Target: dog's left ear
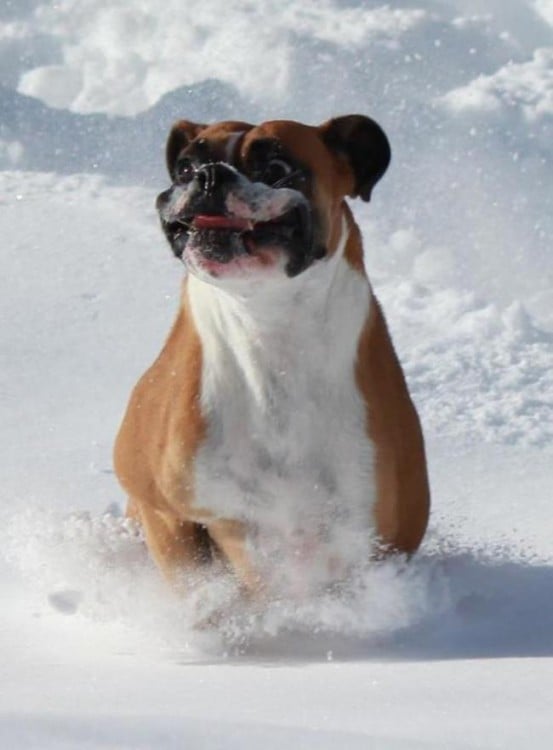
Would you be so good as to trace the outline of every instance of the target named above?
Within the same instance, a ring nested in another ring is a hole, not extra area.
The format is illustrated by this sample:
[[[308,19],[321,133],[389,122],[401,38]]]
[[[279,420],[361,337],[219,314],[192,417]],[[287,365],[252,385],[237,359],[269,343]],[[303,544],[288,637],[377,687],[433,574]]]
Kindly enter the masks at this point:
[[[168,171],[172,179],[175,177],[174,170],[177,158],[184,147],[198,135],[201,131],[207,127],[205,124],[200,124],[185,120],[180,120],[173,125],[167,140],[166,151],[166,163]]]
[[[391,158],[391,151],[389,142],[383,130],[374,120],[362,115],[350,115],[331,119],[319,127],[320,136],[328,149],[347,158],[354,176],[354,190],[349,194],[353,197],[359,196],[365,201],[369,201],[373,187],[383,175],[387,169]]]

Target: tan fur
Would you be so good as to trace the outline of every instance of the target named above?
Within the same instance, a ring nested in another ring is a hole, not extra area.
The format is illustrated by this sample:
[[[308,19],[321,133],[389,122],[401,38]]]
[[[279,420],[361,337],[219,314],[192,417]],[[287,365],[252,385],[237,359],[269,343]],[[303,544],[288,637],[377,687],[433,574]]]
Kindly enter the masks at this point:
[[[416,551],[425,533],[429,516],[430,497],[423,437],[418,416],[409,394],[401,366],[397,358],[379,302],[373,294],[373,305],[359,342],[356,378],[367,407],[367,432],[376,447],[377,502],[375,509],[376,528],[383,550],[410,553]],[[351,231],[345,251],[345,257],[350,265],[360,273],[365,275],[361,237],[350,210],[345,206]]]
[[[356,377],[367,406],[367,431],[376,448],[377,503],[375,509],[376,527],[379,539],[384,548],[390,551],[413,552],[418,548],[427,526],[429,507],[429,493],[424,446],[419,420],[408,392],[403,374],[392,345],[380,306],[376,300],[360,340]]]
[[[142,377],[133,392],[115,444],[114,463],[118,478],[129,495],[127,514],[141,524],[150,553],[166,577],[176,586],[180,585],[179,572],[199,567],[212,558],[211,540],[247,588],[254,589],[258,582],[244,552],[245,529],[236,520],[212,519],[210,512],[203,509],[194,494],[194,459],[206,428],[200,409],[201,347],[188,307],[185,281],[183,285],[183,300],[175,323],[167,341],[158,358]]]

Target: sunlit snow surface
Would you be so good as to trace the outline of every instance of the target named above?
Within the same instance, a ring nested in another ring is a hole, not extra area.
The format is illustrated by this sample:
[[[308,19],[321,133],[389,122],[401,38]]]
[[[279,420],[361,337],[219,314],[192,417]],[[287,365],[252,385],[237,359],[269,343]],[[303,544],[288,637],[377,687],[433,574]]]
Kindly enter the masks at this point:
[[[0,511],[1,747],[174,748],[490,748],[551,747],[550,686],[553,675],[553,552],[550,509],[553,492],[553,327],[551,68],[553,7],[550,1],[359,3],[203,3],[192,14],[183,2],[104,3],[66,0],[58,3],[8,2],[0,10],[0,68],[5,86],[0,111],[0,163],[9,170],[0,173],[2,367],[0,371],[0,447],[3,459]],[[427,540],[413,562],[390,561],[359,571],[347,589],[304,601],[273,601],[262,611],[237,605],[231,582],[203,579],[183,601],[170,596],[147,557],[139,532],[120,515],[125,503],[111,470],[111,445],[131,387],[159,350],[176,308],[182,271],[163,242],[153,207],[155,193],[167,185],[162,172],[162,139],[172,117],[243,116],[291,116],[313,122],[350,110],[374,114],[391,134],[393,165],[369,205],[353,204],[365,238],[369,273],[386,314],[427,434],[434,511]],[[205,88],[209,107],[184,90],[167,106],[159,98],[179,86],[201,85],[206,77],[219,79]],[[228,614],[219,630],[193,628],[223,606]],[[14,94],[16,88],[64,111],[53,112]],[[137,116],[101,121],[101,113]]]

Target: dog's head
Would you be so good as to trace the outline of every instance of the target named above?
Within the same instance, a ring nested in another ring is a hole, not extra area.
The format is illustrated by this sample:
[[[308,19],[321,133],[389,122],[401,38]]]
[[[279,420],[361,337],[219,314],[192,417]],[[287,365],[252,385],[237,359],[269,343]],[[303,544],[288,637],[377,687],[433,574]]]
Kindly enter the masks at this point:
[[[206,126],[183,120],[176,123],[170,133],[166,150],[167,165],[173,185],[157,197],[157,205],[163,229],[175,255],[183,260],[191,272],[206,278],[258,277],[266,273],[296,276],[335,250],[341,234],[342,220],[341,204],[345,196],[370,199],[372,189],[387,169],[390,159],[389,143],[382,129],[371,119],[358,114],[332,119],[318,127],[280,120],[256,125],[231,121]]]

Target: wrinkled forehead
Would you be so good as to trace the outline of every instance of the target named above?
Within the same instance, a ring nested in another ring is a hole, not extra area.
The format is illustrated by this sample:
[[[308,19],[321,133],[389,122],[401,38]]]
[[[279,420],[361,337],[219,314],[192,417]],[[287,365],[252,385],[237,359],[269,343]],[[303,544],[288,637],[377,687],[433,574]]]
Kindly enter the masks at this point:
[[[207,126],[201,130],[185,149],[188,154],[207,159],[232,163],[239,152],[241,144],[246,134],[250,132],[255,126],[241,121],[226,121]]]
[[[208,126],[201,130],[188,149],[199,157],[235,164],[246,161],[252,156],[277,155],[287,156],[305,164],[315,164],[325,157],[328,158],[329,153],[321,139],[317,128],[292,121],[278,120],[265,122],[257,125],[236,121],[227,121]]]

